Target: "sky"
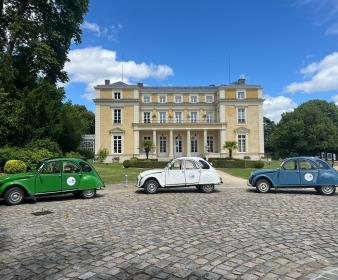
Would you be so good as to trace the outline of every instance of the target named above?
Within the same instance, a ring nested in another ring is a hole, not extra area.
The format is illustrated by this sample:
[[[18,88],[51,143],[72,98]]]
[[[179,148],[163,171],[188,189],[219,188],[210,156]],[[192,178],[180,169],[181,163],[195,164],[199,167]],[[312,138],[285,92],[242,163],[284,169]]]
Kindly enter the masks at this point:
[[[70,79],[68,83],[64,85],[67,97],[75,103],[85,105],[91,111],[95,112],[93,86],[104,83],[104,79],[110,79],[111,83],[122,80],[122,52],[123,54],[123,82],[134,84],[141,82],[149,86],[201,86],[229,84],[229,54],[230,56],[230,83],[246,76],[246,84],[258,84],[263,87],[264,107],[264,116],[278,122],[283,112],[291,111],[302,103],[312,99],[322,99],[338,103],[338,0],[224,0],[220,1],[182,0],[146,0],[142,1],[136,0],[110,1],[92,0],[88,12],[81,27],[83,31],[82,44],[72,44],[69,54],[70,62],[64,65]]]

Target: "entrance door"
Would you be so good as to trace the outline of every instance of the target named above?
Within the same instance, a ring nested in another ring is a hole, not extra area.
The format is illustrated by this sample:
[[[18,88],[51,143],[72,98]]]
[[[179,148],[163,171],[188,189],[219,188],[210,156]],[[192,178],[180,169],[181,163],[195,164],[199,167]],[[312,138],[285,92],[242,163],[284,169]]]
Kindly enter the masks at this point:
[[[191,185],[198,184],[199,182],[200,175],[201,171],[200,168],[194,160],[185,160],[185,177],[186,183],[187,185]]]
[[[177,160],[173,161],[170,167],[166,172],[166,185],[170,186],[171,185],[185,185],[185,173],[183,160],[179,159],[181,160]]]
[[[290,160],[284,163],[284,164],[279,171],[279,182],[278,186],[300,186],[300,180],[298,164],[298,160]]]
[[[175,136],[175,157],[182,157],[183,153],[182,152],[182,136]]]
[[[167,155],[167,137],[165,136],[160,136],[159,139],[159,157],[166,157]]]
[[[50,192],[61,191],[61,162],[59,161],[54,161],[46,164],[43,168],[42,172],[36,177],[35,188],[35,193],[43,193]]]
[[[64,161],[63,163],[62,180],[62,190],[73,190],[78,189],[81,177],[81,171],[79,166],[73,162],[68,161]]]
[[[191,139],[191,156],[196,157],[198,156],[198,137],[196,136],[192,136]]]

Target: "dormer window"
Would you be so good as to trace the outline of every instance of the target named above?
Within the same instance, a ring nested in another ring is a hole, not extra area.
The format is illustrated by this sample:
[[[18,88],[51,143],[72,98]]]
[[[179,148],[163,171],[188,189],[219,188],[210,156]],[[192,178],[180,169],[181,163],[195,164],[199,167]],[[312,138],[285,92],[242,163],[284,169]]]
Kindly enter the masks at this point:
[[[114,99],[121,99],[121,93],[119,92],[114,92]]]

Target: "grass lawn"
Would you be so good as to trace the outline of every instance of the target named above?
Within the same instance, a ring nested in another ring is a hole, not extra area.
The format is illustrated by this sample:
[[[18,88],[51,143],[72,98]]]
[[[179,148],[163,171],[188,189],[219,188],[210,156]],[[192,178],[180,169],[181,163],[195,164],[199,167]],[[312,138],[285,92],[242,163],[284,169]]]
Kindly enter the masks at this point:
[[[235,169],[221,168],[217,168],[220,170],[231,175],[245,179],[248,179],[252,171],[253,172],[261,169],[252,168],[244,169]],[[264,166],[263,169],[275,169],[279,166],[281,162],[279,161],[273,161],[269,162],[264,162]],[[269,164],[270,162],[270,166]]]
[[[105,184],[109,184],[124,183],[125,181],[125,175],[128,175],[128,183],[131,182],[136,182],[137,180],[137,176],[142,172],[147,170],[149,169],[135,168],[124,168],[122,163],[109,163],[108,165],[104,164],[96,163],[92,163],[92,164],[102,179],[105,183]]]

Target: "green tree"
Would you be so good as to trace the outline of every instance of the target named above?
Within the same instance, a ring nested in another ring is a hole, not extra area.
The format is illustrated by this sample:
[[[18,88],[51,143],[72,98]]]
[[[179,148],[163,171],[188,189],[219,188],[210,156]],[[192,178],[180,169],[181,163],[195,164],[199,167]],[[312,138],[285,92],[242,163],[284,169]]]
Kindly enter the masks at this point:
[[[332,150],[336,150],[338,145],[337,139],[338,135],[338,130],[332,119],[317,106],[313,106],[313,102],[306,102],[297,108],[292,112],[283,113],[281,121],[276,126],[274,131],[271,136],[271,144],[278,152],[281,157],[294,155],[292,154],[305,155],[318,155],[319,151]]]
[[[147,159],[148,161],[149,153],[153,147],[154,145],[152,141],[150,140],[144,140],[140,146],[140,148],[144,149],[146,154]]]
[[[87,109],[86,106],[82,105],[75,104],[74,106],[80,113],[83,119],[85,120],[86,124],[86,130],[85,134],[95,134],[95,114]]]
[[[223,149],[227,149],[229,150],[229,154],[231,160],[232,158],[232,151],[238,149],[238,145],[236,141],[226,141],[224,147],[223,145]]]
[[[276,124],[275,122],[266,117],[263,117],[264,131],[264,145],[265,153],[270,154],[275,152],[275,150],[273,146],[271,144],[271,136],[275,128]]]
[[[98,154],[98,159],[100,163],[104,163],[103,162],[107,157],[109,153],[108,149],[104,147],[101,147],[98,151],[97,156]]]

